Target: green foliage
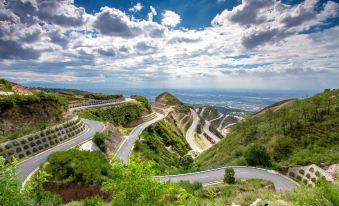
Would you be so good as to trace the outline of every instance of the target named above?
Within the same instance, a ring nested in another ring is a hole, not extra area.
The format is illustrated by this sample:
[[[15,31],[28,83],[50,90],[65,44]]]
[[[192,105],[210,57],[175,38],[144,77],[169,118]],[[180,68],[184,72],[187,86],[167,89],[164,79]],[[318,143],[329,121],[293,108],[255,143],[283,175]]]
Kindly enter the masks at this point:
[[[253,166],[261,166],[268,167],[271,165],[270,158],[264,146],[257,144],[253,144],[248,150],[245,157],[248,164],[248,165]]]
[[[160,101],[158,100],[163,99],[169,104],[172,105],[183,105],[183,104],[178,98],[171,94],[167,92],[165,92],[161,94],[157,97],[156,96],[156,101]]]
[[[175,171],[185,170],[190,168],[193,161],[193,159],[187,154],[190,149],[183,136],[173,122],[169,121],[173,119],[167,119],[156,123],[154,126],[150,127],[140,135],[143,141],[138,141],[135,146],[135,152],[134,156],[137,156],[141,161],[148,160],[154,161],[156,164],[153,166],[161,173],[167,173]]]
[[[115,195],[112,201],[112,206],[123,206],[127,205],[134,206],[143,206],[150,205],[154,206],[171,205],[195,205],[195,198],[177,184],[175,183],[167,183],[159,181],[153,177],[154,173],[153,166],[148,162],[138,162],[132,161],[127,165],[125,166],[120,163],[115,161],[112,164],[113,179],[104,183],[104,190]]]
[[[11,87],[12,87],[11,83],[8,81],[4,79],[0,79],[0,84],[1,88],[0,86],[1,91],[12,91]]]
[[[230,184],[234,184],[235,182],[235,172],[233,168],[227,168],[225,169],[224,182]]]
[[[103,133],[99,133],[97,132],[93,138],[93,142],[98,146],[101,151],[105,153],[107,148],[107,145],[105,141],[106,141],[108,137]]]
[[[339,205],[339,186],[336,184],[331,183],[324,180],[316,182],[316,186],[311,188],[307,186],[303,186],[298,188],[297,190],[292,193],[293,195],[293,201],[295,205],[300,206],[308,205],[309,206],[334,206]]]
[[[95,197],[86,198],[83,202],[82,200],[81,206],[103,206],[105,205],[103,201],[99,196],[95,196]]]
[[[79,112],[77,112],[78,115],[83,118],[92,119],[98,121],[110,122],[114,124],[116,126],[121,126],[125,127],[128,126],[128,123],[141,117],[142,113],[143,112],[147,112],[147,109],[140,103],[128,103],[124,104],[116,105],[106,109],[92,108]]]
[[[61,201],[59,197],[53,194],[42,189],[42,185],[46,180],[47,173],[39,173],[36,178],[36,180],[33,184],[28,186],[28,187],[21,191],[19,186],[20,184],[16,173],[17,167],[17,162],[15,159],[10,163],[6,164],[4,158],[0,155],[0,201],[1,205],[12,206],[24,206],[28,205],[45,206],[54,206],[61,205]]]
[[[41,92],[43,93],[39,93],[31,95],[20,95],[16,94],[8,96],[4,98],[0,99],[0,113],[13,107],[17,105],[28,105],[36,103],[39,103],[43,101],[50,101],[55,102],[65,107],[67,107],[68,103],[66,99],[57,95],[49,93],[45,93]]]
[[[89,99],[102,100],[110,100],[122,98],[124,96],[121,94],[111,94],[95,93],[91,93],[89,94],[85,94],[84,97]]]
[[[65,184],[73,182],[77,183],[90,184],[101,184],[105,180],[111,176],[110,167],[108,159],[101,153],[97,152],[81,151],[74,149],[69,150],[61,152],[57,152],[53,154],[48,157],[48,163],[45,169],[47,173],[51,174],[51,179],[60,183]]]
[[[151,105],[146,97],[142,96],[135,96],[131,97],[133,98],[139,102],[142,103],[145,108],[150,112],[151,110]]]
[[[251,145],[255,144],[259,144],[267,148],[267,153],[271,158],[272,166],[276,168],[287,168],[295,165],[322,164],[328,165],[337,163],[339,158],[339,122],[338,113],[336,109],[339,105],[339,90],[331,90],[306,99],[285,101],[270,107],[256,114],[237,124],[228,136],[210,149],[198,156],[195,162],[196,167],[204,169],[228,165],[233,165],[243,163],[243,158]]]

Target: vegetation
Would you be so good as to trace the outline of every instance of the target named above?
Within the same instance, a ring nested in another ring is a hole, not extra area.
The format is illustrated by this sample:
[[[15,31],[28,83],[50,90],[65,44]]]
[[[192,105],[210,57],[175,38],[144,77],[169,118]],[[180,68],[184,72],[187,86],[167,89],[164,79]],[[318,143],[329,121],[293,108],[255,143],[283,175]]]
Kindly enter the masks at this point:
[[[0,91],[4,91],[9,92],[7,91],[12,91],[11,86],[12,86],[10,82],[4,79],[0,79]]]
[[[108,138],[108,134],[100,133],[97,132],[93,138],[93,142],[97,145],[102,152],[106,153],[107,148],[107,144],[106,141]]]
[[[235,182],[235,172],[233,168],[227,168],[225,169],[224,182],[230,184],[234,184]]]
[[[51,93],[56,93],[68,95],[78,95],[82,96],[90,93],[90,92],[74,89],[66,89],[50,88],[43,88],[39,87],[36,89],[40,89],[39,90]]]
[[[167,118],[166,120],[163,120],[150,127],[141,134],[141,141],[136,142],[135,147],[134,157],[142,161],[149,160],[157,163],[153,165],[157,172],[161,174],[173,172],[177,172],[189,169],[193,161],[191,157],[187,154],[190,149],[183,136],[179,130],[175,125],[172,119]]]
[[[4,158],[0,155],[0,199],[1,205],[12,206],[40,205],[48,205],[52,206],[61,204],[61,199],[57,196],[47,191],[42,188],[42,184],[46,181],[47,173],[41,172],[35,177],[35,182],[27,186],[24,190],[20,190],[18,177],[16,176],[17,164],[16,160],[12,161],[10,164],[6,164]]]
[[[55,181],[61,184],[78,183],[89,184],[93,184],[100,185],[102,182],[107,180],[112,175],[110,169],[109,161],[103,154],[99,152],[95,152],[81,151],[74,149],[63,152],[57,152],[53,154],[48,157],[48,163],[46,166],[45,171],[51,175],[51,180]]]
[[[89,99],[102,100],[110,100],[122,98],[124,96],[121,94],[111,94],[95,93],[91,93],[89,94],[85,94],[84,97]]]
[[[148,112],[148,110],[140,103],[125,103],[127,104],[122,104],[110,107],[110,108],[105,109],[93,108],[87,109],[83,111],[77,112],[78,115],[83,118],[91,119],[99,121],[110,122],[114,124],[115,126],[119,126],[128,127],[128,123],[129,123],[134,120],[136,120],[142,116],[142,113]]]
[[[255,144],[251,146],[246,153],[246,158],[245,156],[248,165],[253,166],[257,166],[268,167],[271,165],[270,158],[270,157],[267,152],[265,147],[261,145],[257,144]]]
[[[8,96],[4,98],[0,99],[0,113],[4,112],[4,111],[14,107],[14,106],[19,105],[27,105],[35,103],[39,103],[43,101],[50,101],[55,102],[65,107],[67,107],[68,103],[67,100],[61,97],[54,94],[49,93],[45,93],[41,92],[43,93],[39,93],[31,95],[20,95],[16,94]]]
[[[197,168],[211,168],[226,165],[247,165],[248,163],[245,157],[252,145],[259,144],[265,147],[271,160],[271,167],[278,168],[285,168],[296,165],[321,164],[327,165],[337,163],[339,158],[339,119],[338,117],[339,113],[336,109],[339,105],[339,90],[332,90],[315,96],[310,98],[299,100],[292,100],[260,112],[244,121],[237,124],[231,133],[224,139],[207,151],[201,154],[197,159],[195,163]]]
[[[156,98],[156,102],[159,101],[165,101],[167,104],[172,105],[183,105],[183,104],[178,98],[171,94],[167,92],[165,92],[161,94],[157,97]]]
[[[151,110],[151,105],[146,97],[142,96],[132,96],[132,98],[133,98],[137,101],[143,104],[144,108],[145,107],[150,113],[152,109]]]

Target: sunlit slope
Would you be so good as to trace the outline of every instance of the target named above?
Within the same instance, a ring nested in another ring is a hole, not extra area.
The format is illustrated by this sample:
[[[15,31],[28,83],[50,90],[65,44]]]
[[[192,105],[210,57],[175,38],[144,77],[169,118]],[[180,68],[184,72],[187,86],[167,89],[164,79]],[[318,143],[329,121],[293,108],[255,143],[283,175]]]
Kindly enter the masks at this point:
[[[271,159],[273,167],[283,168],[295,165],[306,165],[312,163],[326,165],[339,162],[339,90],[332,90],[314,96],[310,98],[298,100],[291,100],[280,104],[274,105],[240,123],[234,127],[233,131],[225,139],[202,154],[196,160],[195,165],[199,168],[212,168],[228,164],[231,165],[246,165],[247,163],[245,159],[246,153],[251,145],[258,143],[265,147]]]

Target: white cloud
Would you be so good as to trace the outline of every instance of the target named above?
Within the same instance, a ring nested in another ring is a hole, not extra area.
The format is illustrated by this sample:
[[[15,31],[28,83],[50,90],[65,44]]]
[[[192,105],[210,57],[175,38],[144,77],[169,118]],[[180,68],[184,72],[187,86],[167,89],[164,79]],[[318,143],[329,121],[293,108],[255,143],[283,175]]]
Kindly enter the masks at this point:
[[[171,11],[164,11],[162,23],[153,22],[153,17],[158,13],[152,5],[147,20],[135,19],[119,9],[104,7],[96,14],[89,14],[73,5],[69,6],[69,1],[58,1],[54,6],[62,13],[61,17],[51,13],[47,16],[39,16],[38,11],[47,4],[40,4],[33,0],[29,10],[22,9],[22,1],[12,0],[11,7],[0,2],[0,76],[22,81],[75,82],[97,81],[110,83],[113,79],[122,86],[128,85],[157,87],[161,86],[192,87],[264,87],[277,88],[281,86],[312,88],[319,86],[338,86],[339,74],[339,47],[339,26],[309,34],[300,34],[313,26],[322,25],[325,20],[338,15],[338,4],[331,1],[327,2],[322,9],[314,11],[314,2],[309,0],[295,6],[288,6],[279,2],[267,0],[250,1],[244,0],[242,4],[230,11],[226,10],[214,18],[213,25],[199,30],[180,28],[173,28],[181,22],[180,16]]]
[[[139,3],[137,3],[131,8],[129,8],[129,11],[132,12],[138,12],[142,10],[143,6],[142,4],[138,2]]]
[[[165,10],[162,14],[163,17],[161,23],[162,25],[170,27],[174,27],[178,25],[181,21],[181,17],[176,13],[172,11],[168,10]]]
[[[157,15],[157,13],[156,9],[152,6],[150,6],[150,12],[148,14],[148,21],[153,21],[153,17]]]

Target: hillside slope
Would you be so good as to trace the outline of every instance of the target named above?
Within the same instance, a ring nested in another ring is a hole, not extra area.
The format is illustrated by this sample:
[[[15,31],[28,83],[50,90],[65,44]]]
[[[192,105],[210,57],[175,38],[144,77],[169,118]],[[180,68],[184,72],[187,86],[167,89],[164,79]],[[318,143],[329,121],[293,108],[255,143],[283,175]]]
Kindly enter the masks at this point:
[[[0,142],[6,141],[10,139],[13,139],[38,130],[44,129],[48,126],[59,123],[63,120],[65,116],[65,112],[67,108],[67,101],[60,97],[53,94],[43,93],[38,93],[31,95],[20,95],[16,94],[4,97],[0,99],[0,129],[3,133],[0,133]]]
[[[185,134],[192,122],[192,116],[190,110],[190,108],[173,95],[167,92],[164,92],[157,97],[153,108],[157,111],[167,109],[172,109],[172,112],[168,115],[171,117],[175,120],[175,123],[184,135]]]
[[[262,145],[267,152],[271,162],[271,167],[284,168],[295,165],[306,165],[312,163],[326,165],[339,162],[339,90],[332,90],[307,99],[297,100],[291,100],[275,106],[269,107],[264,111],[247,119],[236,125],[232,132],[218,144],[203,153],[196,159],[195,166],[201,169],[212,168],[225,165],[244,165],[249,164],[246,157],[253,145]]]

